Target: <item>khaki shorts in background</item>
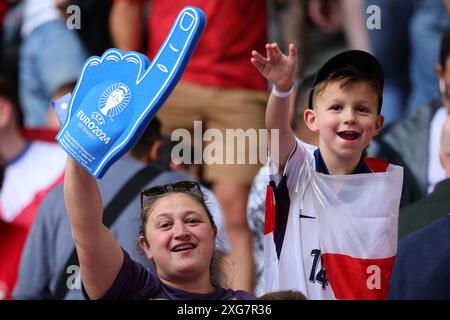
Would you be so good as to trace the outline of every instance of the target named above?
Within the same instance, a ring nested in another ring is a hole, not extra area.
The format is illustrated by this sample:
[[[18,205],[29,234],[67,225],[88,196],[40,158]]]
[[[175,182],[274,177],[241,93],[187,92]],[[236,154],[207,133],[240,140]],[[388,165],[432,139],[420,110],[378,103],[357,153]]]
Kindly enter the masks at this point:
[[[203,86],[184,83],[180,83],[174,90],[164,105],[158,113],[158,118],[162,121],[164,135],[170,136],[175,129],[184,128],[190,130],[192,138],[194,137],[194,121],[202,121],[202,135],[208,129],[213,128],[221,130],[224,142],[226,139],[226,129],[241,129],[246,130],[252,128],[258,133],[260,129],[265,129],[265,110],[268,96],[265,92],[250,90],[226,89]],[[205,164],[202,156],[203,168],[203,179],[208,182],[223,181],[232,181],[247,185],[251,184],[253,179],[261,165],[261,158],[256,154],[257,164],[249,164],[249,146],[248,139],[246,139],[245,148],[246,156],[244,164]],[[234,142],[235,163],[237,151],[236,140]],[[225,163],[226,155],[226,148],[224,148],[223,163]],[[203,142],[204,148],[209,142]]]

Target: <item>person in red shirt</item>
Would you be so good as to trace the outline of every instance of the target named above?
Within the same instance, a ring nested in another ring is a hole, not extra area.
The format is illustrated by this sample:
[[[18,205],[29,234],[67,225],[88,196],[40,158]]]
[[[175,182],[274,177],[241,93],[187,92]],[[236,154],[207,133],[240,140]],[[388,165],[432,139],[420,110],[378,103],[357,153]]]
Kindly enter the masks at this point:
[[[21,114],[15,89],[7,79],[0,76],[0,158],[6,166],[4,172],[4,179],[0,196],[0,300],[9,299],[16,283],[19,265],[23,247],[41,202],[51,189],[63,181],[66,156],[62,149],[54,143],[28,139],[21,130]]]

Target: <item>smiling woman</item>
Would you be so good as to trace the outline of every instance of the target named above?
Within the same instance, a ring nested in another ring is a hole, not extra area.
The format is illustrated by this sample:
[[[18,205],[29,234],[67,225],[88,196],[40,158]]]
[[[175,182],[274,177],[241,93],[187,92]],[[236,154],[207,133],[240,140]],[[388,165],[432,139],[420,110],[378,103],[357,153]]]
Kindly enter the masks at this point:
[[[212,216],[204,202],[204,197],[197,182],[185,181],[144,190],[141,195],[141,224],[139,242],[141,248],[149,259],[155,263],[156,271],[146,268],[129,257],[128,253],[121,248],[112,234],[102,223],[103,207],[102,202],[95,179],[69,157],[66,169],[64,189],[66,205],[79,260],[84,293],[86,298],[95,299],[208,299],[255,299],[252,295],[246,292],[222,288],[214,278],[213,268],[215,241],[217,230]]]
[[[212,286],[219,286],[219,282],[214,276],[214,242],[217,235],[217,229],[212,216],[204,201],[204,196],[198,183],[193,181],[181,181],[176,183],[158,186],[145,190],[141,193],[141,220],[139,244],[149,259],[153,260],[159,276],[168,282],[171,277],[170,273],[173,269],[186,270],[199,263],[204,264],[210,269],[210,273],[199,274],[196,281],[205,283],[205,288],[212,289]],[[211,257],[209,262],[205,257]],[[150,243],[154,244],[150,248]]]

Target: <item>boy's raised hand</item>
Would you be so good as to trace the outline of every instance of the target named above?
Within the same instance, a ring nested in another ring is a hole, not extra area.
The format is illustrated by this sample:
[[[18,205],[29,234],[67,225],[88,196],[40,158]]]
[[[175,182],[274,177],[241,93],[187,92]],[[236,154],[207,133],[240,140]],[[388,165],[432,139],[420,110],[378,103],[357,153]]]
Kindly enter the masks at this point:
[[[293,86],[297,60],[297,50],[293,44],[289,44],[289,55],[287,56],[282,53],[276,43],[266,44],[266,51],[267,57],[264,57],[256,51],[252,51],[252,55],[251,62],[265,78],[273,83],[279,91],[284,92],[289,90]]]

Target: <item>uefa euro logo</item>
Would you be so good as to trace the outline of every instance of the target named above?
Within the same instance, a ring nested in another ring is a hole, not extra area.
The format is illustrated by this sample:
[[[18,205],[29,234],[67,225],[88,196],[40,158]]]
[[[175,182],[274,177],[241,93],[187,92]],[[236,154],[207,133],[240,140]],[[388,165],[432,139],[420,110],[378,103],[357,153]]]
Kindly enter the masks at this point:
[[[95,120],[97,122],[98,126],[103,126],[101,125],[105,124],[105,121],[101,114],[100,114],[97,112],[92,112],[91,117],[91,119]]]
[[[103,115],[110,117],[114,117],[121,113],[127,106],[130,101],[131,97],[131,92],[128,86],[122,83],[115,83],[106,89],[101,96],[98,103],[100,111]]]

